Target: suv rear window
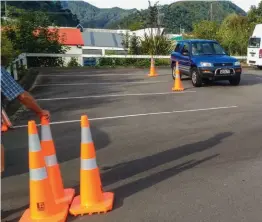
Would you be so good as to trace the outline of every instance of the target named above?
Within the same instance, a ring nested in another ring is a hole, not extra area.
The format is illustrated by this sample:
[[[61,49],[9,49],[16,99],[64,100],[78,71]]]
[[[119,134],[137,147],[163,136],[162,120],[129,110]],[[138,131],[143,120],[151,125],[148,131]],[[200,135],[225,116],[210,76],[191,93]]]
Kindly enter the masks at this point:
[[[250,38],[249,41],[248,47],[251,48],[260,48],[260,46],[261,38]]]

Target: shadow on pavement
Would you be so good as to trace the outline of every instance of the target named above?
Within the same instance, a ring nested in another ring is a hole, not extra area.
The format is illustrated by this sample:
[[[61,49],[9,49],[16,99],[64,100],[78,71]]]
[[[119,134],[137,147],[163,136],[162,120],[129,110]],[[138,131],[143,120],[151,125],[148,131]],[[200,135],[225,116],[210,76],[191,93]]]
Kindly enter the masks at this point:
[[[213,147],[218,144],[224,139],[232,135],[232,132],[225,132],[216,135],[213,137],[206,140],[173,148],[156,154],[154,155],[145,157],[127,162],[122,163],[112,166],[105,167],[101,167],[101,170],[109,170],[102,174],[103,185],[106,186],[116,182],[122,180],[129,178],[135,175],[146,171],[159,166],[195,153],[204,151]]]
[[[80,123],[73,124],[75,125],[69,124],[65,128],[61,127],[52,128],[51,125],[53,139],[55,144],[56,150],[57,158],[60,164],[74,159],[80,158],[81,131]],[[28,143],[27,128],[23,128],[23,133],[20,134],[21,141],[13,141],[6,144],[5,140],[9,140],[16,136],[9,135],[10,138],[4,138],[5,153],[5,170],[3,174],[2,173],[2,178],[8,177],[25,173],[29,172],[28,165]],[[97,150],[107,147],[111,142],[109,137],[107,133],[96,127],[91,126],[92,137],[95,144]],[[39,137],[40,139],[40,128],[38,128]],[[13,149],[10,147],[15,147]]]
[[[115,196],[113,211],[119,208],[123,205],[124,199],[140,191],[144,190],[153,186],[156,184],[161,182],[171,177],[178,175],[178,174],[195,167],[220,155],[218,154],[214,154],[216,155],[209,156],[198,161],[194,160],[187,161],[183,163],[159,172],[155,173],[151,175],[124,185],[117,188],[108,192],[114,192]],[[79,217],[75,217],[70,215],[68,217],[68,222],[73,222]],[[86,214],[84,217],[83,215],[83,221],[87,216]]]
[[[231,132],[225,132],[216,135],[209,139],[195,143],[189,144],[176,148],[172,148],[172,149],[139,159],[115,165],[116,166],[103,167],[100,169],[104,170],[108,170],[108,172],[104,172],[101,176],[103,186],[106,186],[115,182],[129,178],[137,174],[141,173],[159,166],[179,159],[197,152],[201,152],[211,148],[220,143],[224,139],[234,134]],[[216,154],[197,161],[195,160],[188,161],[170,168],[143,178],[121,186],[120,186],[112,191],[115,193],[115,200],[114,209],[121,207],[124,199],[140,191],[155,185],[156,184],[180,173],[184,171],[192,168],[202,163],[212,159],[218,156],[220,154]],[[79,185],[75,187],[77,196],[79,193]],[[68,221],[75,221],[74,217],[70,217]]]
[[[197,161],[195,160],[191,160],[175,166],[162,171],[158,172],[146,177],[132,182],[119,187],[113,190],[115,194],[115,198],[114,209],[120,208],[123,204],[123,200],[128,197],[138,192],[150,187],[154,186],[154,185],[163,181],[171,177],[178,175],[178,174],[197,166],[218,156],[220,155],[218,154],[214,154],[216,155],[213,155]]]

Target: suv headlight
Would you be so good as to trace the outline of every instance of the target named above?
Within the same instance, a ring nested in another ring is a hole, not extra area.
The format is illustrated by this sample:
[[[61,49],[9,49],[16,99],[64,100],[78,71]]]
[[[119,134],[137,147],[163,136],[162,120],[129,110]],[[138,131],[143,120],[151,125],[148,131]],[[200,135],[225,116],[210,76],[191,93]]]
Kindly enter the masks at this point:
[[[238,61],[234,63],[234,66],[240,66],[242,64]]]
[[[203,67],[212,67],[214,65],[212,63],[204,62],[200,62],[200,66]]]

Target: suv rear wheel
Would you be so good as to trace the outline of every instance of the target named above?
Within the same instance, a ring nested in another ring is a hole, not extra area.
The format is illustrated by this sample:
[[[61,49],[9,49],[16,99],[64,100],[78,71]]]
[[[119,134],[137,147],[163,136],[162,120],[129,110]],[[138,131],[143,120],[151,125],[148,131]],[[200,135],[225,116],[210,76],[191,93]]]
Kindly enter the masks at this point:
[[[201,87],[202,85],[202,80],[200,75],[198,69],[194,67],[194,68],[191,69],[191,80],[194,87]]]
[[[171,72],[172,70],[172,77],[174,81],[176,77],[175,76],[176,64],[175,62],[172,66]],[[180,69],[180,78],[182,81],[182,74]]]

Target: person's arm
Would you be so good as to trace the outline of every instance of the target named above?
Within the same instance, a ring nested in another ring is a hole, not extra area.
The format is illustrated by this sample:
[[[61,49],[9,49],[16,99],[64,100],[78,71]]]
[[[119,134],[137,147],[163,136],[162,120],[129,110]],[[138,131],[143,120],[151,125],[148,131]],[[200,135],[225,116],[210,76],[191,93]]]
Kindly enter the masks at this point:
[[[33,97],[26,91],[25,91],[17,97],[20,102],[29,109],[33,111],[38,115],[42,113],[43,112],[41,108],[37,103]]]
[[[25,91],[23,93],[18,96],[18,100],[25,106],[29,109],[35,112],[39,117],[40,119],[43,115],[44,116],[47,118],[49,118],[50,115],[48,111],[47,110],[43,110],[37,103],[33,97],[31,96],[29,92]]]
[[[37,103],[33,97],[18,84],[6,70],[2,67],[1,68],[1,91],[6,98],[7,98],[9,102],[17,98],[19,101],[29,109],[35,112],[40,118],[44,116],[48,118],[50,117],[50,113],[47,111],[42,109]]]

